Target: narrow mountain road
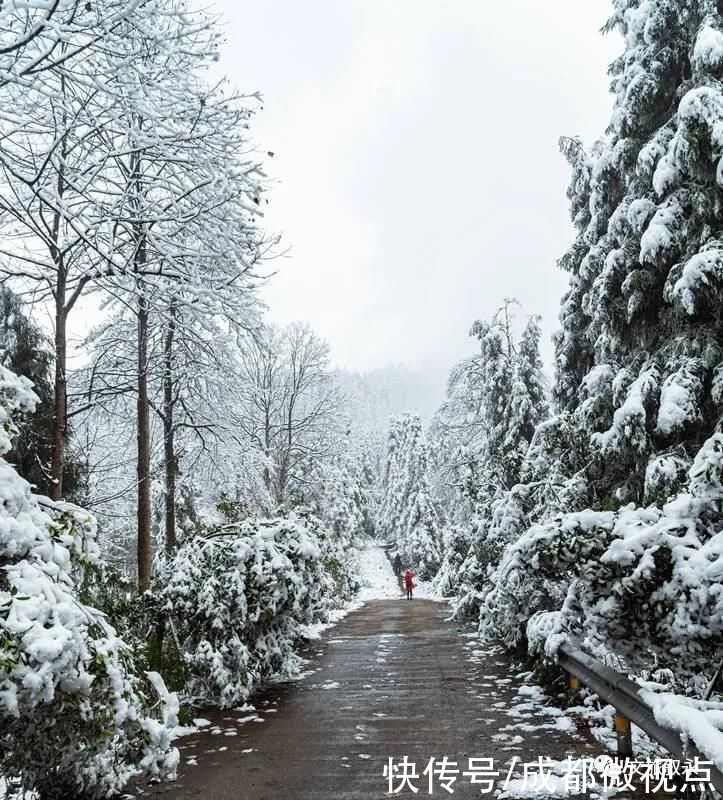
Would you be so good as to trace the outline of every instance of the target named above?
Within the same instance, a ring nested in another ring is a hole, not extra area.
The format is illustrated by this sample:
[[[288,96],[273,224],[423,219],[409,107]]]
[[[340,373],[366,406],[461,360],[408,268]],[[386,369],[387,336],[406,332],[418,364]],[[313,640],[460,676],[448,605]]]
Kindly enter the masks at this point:
[[[447,620],[448,606],[431,600],[373,600],[351,614],[311,647],[307,674],[300,680],[270,687],[252,697],[253,710],[215,713],[209,716],[211,725],[179,742],[183,757],[177,783],[146,788],[144,796],[214,800],[312,800],[429,796],[428,776],[422,774],[431,758],[455,761],[459,770],[450,795],[435,778],[432,788],[433,797],[479,798],[484,786],[461,774],[469,769],[469,758],[491,758],[500,776],[495,783],[501,788],[511,761],[535,761],[541,756],[563,761],[568,754],[578,757],[598,754],[601,748],[563,712],[547,703],[539,689],[513,670],[503,654],[482,646],[472,631]],[[390,757],[398,761],[405,756],[417,766],[416,794],[407,786],[395,795],[399,779],[390,787],[383,771]]]

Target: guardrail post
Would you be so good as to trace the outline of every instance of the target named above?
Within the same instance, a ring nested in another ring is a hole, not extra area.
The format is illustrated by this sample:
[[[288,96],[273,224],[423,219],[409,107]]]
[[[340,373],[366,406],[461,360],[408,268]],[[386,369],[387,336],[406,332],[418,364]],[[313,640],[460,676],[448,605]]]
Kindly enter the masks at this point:
[[[629,719],[620,713],[616,713],[614,725],[617,736],[617,752],[619,757],[624,758],[630,758],[633,754],[631,728],[631,723]]]

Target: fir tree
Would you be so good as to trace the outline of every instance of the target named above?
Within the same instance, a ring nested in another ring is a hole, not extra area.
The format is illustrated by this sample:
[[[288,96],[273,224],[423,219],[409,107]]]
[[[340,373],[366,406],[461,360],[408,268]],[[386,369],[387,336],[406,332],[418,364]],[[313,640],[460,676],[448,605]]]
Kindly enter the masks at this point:
[[[476,321],[471,332],[480,342],[479,354],[461,363],[453,371],[448,388],[448,397],[434,423],[435,435],[445,443],[440,449],[441,457],[435,466],[438,477],[434,485],[455,486],[455,492],[443,491],[446,507],[453,507],[446,524],[462,528],[452,536],[445,535],[445,541],[454,540],[455,545],[445,551],[438,584],[440,590],[449,592],[453,585],[458,596],[457,615],[464,616],[476,614],[481,601],[489,566],[497,563],[506,544],[521,534],[525,527],[531,493],[519,486],[526,454],[536,428],[549,414],[541,359],[539,353],[540,328],[537,317],[531,317],[518,340],[514,335],[513,301],[507,300],[490,322]],[[462,543],[466,535],[466,552],[461,557]]]
[[[579,140],[563,140],[563,150],[574,170],[568,197],[578,236],[560,263],[570,274],[570,288],[563,301],[557,347],[556,397],[564,409],[574,411],[592,439],[596,458],[586,477],[595,487],[590,503],[642,501],[653,487],[646,487],[646,475],[661,477],[661,470],[647,468],[662,454],[675,452],[689,467],[701,442],[714,430],[722,411],[716,380],[723,365],[720,330],[723,247],[721,172],[723,109],[723,36],[720,17],[713,2],[637,2],[621,0],[606,28],[622,32],[626,51],[611,67],[616,103],[608,135],[586,153]],[[679,487],[686,470],[671,471],[668,493]],[[596,415],[587,414],[592,380],[598,393]]]
[[[432,577],[438,569],[441,559],[441,538],[436,511],[431,496],[429,480],[429,455],[421,420],[418,415],[407,414],[399,419],[393,419],[390,424],[387,463],[385,469],[384,494],[381,510],[380,527],[386,537],[393,541],[406,564],[413,567],[422,578]]]
[[[608,134],[587,153],[579,140],[564,139],[561,147],[574,168],[569,194],[577,238],[560,263],[570,274],[570,287],[561,304],[561,330],[556,339],[556,417],[538,426],[521,468],[522,525],[485,586],[480,623],[483,633],[549,656],[570,635],[604,657],[613,653],[632,669],[671,668],[689,693],[706,690],[715,666],[709,656],[723,645],[719,576],[723,558],[723,535],[720,530],[723,435],[721,431],[723,352],[720,320],[723,254],[722,204],[723,200],[723,39],[720,10],[711,0],[616,0],[608,29],[618,29],[624,37],[624,53],[612,66],[615,106]],[[510,519],[521,516],[507,499]]]

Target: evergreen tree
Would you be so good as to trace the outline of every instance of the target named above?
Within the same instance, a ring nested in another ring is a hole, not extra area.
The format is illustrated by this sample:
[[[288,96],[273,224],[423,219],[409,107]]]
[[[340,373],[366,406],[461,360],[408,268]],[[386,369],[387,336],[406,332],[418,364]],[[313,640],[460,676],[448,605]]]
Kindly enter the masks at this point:
[[[402,478],[400,457],[402,445],[403,423],[401,418],[392,417],[389,422],[387,438],[387,448],[382,485],[382,497],[378,514],[377,533],[379,537],[392,540],[395,536],[395,532],[400,509],[401,497],[400,493],[402,489],[401,484]]]
[[[615,105],[607,135],[587,153],[578,140],[563,139],[562,148],[574,169],[568,194],[578,237],[560,263],[570,274],[570,287],[561,304],[561,330],[556,339],[558,415],[538,427],[521,469],[523,524],[488,581],[480,620],[482,632],[513,645],[526,643],[531,651],[549,654],[570,634],[603,657],[615,653],[632,669],[671,668],[689,692],[704,691],[716,666],[709,656],[723,645],[722,604],[719,579],[723,565],[723,535],[720,530],[723,435],[721,431],[723,356],[721,310],[723,267],[723,37],[720,7],[710,0],[616,0],[608,29],[618,29],[624,37],[624,54],[612,64]]]
[[[596,458],[586,477],[594,489],[590,503],[640,502],[654,490],[645,480],[664,481],[657,488],[669,493],[678,488],[687,470],[662,470],[650,465],[672,453],[689,467],[701,443],[715,428],[721,415],[720,378],[723,368],[720,330],[723,268],[722,184],[723,42],[720,16],[713,2],[640,2],[620,0],[606,28],[622,32],[626,51],[612,65],[615,107],[608,135],[587,153],[578,140],[564,140],[561,147],[574,168],[569,194],[577,238],[560,263],[570,274],[570,288],[563,301],[557,347],[556,397],[564,409],[584,412],[578,415],[591,438]],[[595,416],[587,415],[592,381],[598,394]]]
[[[399,419],[392,419],[389,432],[388,451],[379,526],[384,536],[393,541],[406,564],[414,568],[422,578],[432,577],[438,569],[441,559],[441,538],[436,511],[431,496],[429,477],[429,454],[420,417],[414,414],[406,414]]]
[[[520,467],[537,425],[547,417],[549,412],[546,396],[542,362],[539,351],[539,343],[541,334],[538,317],[530,317],[518,344],[514,366],[514,375],[507,413],[508,421],[506,438],[503,446],[508,464],[508,470],[515,470],[515,478],[519,478]]]
[[[489,566],[497,563],[504,547],[524,530],[530,492],[519,486],[526,454],[536,428],[549,412],[539,348],[540,332],[538,318],[531,317],[518,340],[514,335],[513,301],[507,300],[490,322],[476,321],[470,333],[480,342],[480,353],[456,366],[450,379],[447,400],[436,417],[433,429],[436,437],[445,443],[439,447],[441,456],[434,468],[446,477],[434,483],[455,487],[454,493],[444,492],[444,505],[453,507],[446,524],[460,528],[443,539],[455,543],[445,551],[438,584],[440,590],[458,594],[457,612],[460,616],[475,615],[480,605]],[[461,556],[465,536],[467,541],[466,552]]]

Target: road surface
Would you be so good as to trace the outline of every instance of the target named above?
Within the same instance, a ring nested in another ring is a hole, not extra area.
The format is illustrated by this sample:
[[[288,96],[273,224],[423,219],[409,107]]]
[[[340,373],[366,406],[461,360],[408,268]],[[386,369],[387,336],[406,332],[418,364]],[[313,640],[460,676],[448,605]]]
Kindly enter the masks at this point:
[[[251,698],[256,710],[207,713],[211,724],[198,733],[181,739],[182,761],[176,783],[147,788],[144,796],[184,799],[218,800],[351,800],[372,798],[429,796],[428,776],[422,774],[431,758],[452,760],[460,771],[449,793],[434,779],[432,797],[479,798],[484,784],[473,785],[469,770],[469,758],[491,758],[501,787],[512,759],[524,762],[547,756],[553,759],[594,755],[601,751],[584,730],[577,730],[574,720],[546,702],[537,688],[518,675],[503,652],[482,646],[471,630],[447,620],[448,607],[436,601],[373,600],[348,616],[309,649],[308,673],[303,679],[270,687]],[[416,768],[415,795],[407,784],[398,792],[400,777],[390,785],[383,773],[390,757],[397,763],[405,756]]]

